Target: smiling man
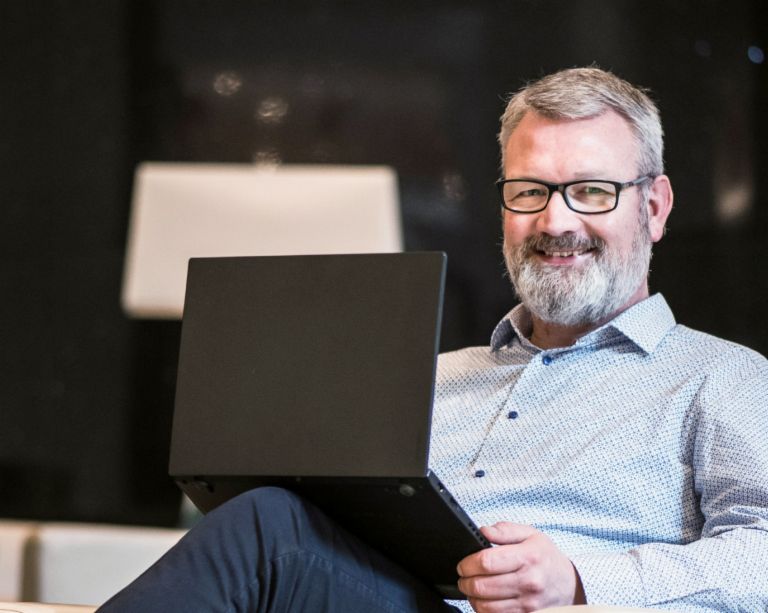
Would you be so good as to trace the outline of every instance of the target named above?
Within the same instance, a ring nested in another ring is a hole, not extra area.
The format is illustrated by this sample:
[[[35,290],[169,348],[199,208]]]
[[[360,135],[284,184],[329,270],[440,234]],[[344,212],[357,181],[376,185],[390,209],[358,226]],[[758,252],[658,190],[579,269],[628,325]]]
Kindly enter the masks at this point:
[[[495,546],[458,561],[459,587],[469,598],[452,606],[484,612],[528,612],[550,606],[584,603],[618,604],[697,612],[768,611],[768,362],[754,351],[678,325],[662,296],[649,294],[648,275],[652,244],[661,239],[672,204],[672,190],[663,170],[663,132],[656,107],[643,91],[605,71],[589,68],[560,71],[531,84],[512,97],[501,121],[503,179],[498,183],[503,215],[504,257],[520,302],[495,328],[489,345],[444,354],[439,362],[430,457],[431,465]],[[244,494],[212,512],[154,567],[103,607],[105,611],[450,611],[452,605],[339,528],[295,495],[270,487]]]
[[[768,609],[768,575],[761,569],[768,561],[768,373],[765,358],[745,348],[677,325],[662,295],[649,296],[648,275],[652,244],[662,238],[673,199],[669,180],[663,173],[663,132],[656,107],[643,91],[603,70],[588,68],[561,71],[535,82],[512,97],[503,116],[501,132],[503,179],[498,183],[503,213],[504,252],[509,274],[521,302],[494,330],[490,348],[475,347],[441,356],[433,431],[432,465],[496,546],[459,562],[460,587],[477,611],[528,611],[564,603],[608,603],[692,611],[755,611]]]

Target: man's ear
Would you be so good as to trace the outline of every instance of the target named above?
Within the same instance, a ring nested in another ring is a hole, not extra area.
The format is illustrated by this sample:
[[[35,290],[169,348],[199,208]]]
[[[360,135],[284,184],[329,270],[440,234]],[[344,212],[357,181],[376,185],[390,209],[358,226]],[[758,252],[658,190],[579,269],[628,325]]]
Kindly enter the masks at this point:
[[[673,202],[673,194],[669,178],[665,175],[661,175],[654,178],[650,191],[647,204],[648,210],[649,230],[652,241],[657,242],[663,237],[667,218],[672,210]]]

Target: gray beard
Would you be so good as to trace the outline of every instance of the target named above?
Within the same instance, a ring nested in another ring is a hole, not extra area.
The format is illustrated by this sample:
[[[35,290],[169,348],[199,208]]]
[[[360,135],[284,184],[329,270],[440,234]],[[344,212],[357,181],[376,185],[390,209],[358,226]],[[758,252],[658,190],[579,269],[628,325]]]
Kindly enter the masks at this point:
[[[583,238],[571,233],[556,238],[545,234],[529,237],[518,247],[510,247],[505,241],[504,254],[509,274],[518,297],[533,315],[546,322],[568,327],[594,324],[603,320],[625,307],[642,283],[646,282],[650,263],[652,243],[650,238],[647,219],[641,217],[630,252],[625,254],[613,249],[600,238]],[[543,264],[534,257],[534,251],[545,249],[549,251],[578,251],[591,248],[595,251],[584,267],[554,266]]]

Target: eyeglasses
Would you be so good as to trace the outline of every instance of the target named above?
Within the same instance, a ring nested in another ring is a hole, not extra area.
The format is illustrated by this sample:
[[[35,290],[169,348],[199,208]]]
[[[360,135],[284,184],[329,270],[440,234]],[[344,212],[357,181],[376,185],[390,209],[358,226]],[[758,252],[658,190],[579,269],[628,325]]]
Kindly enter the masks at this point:
[[[525,179],[512,179],[500,180],[496,182],[504,209],[512,212],[526,214],[539,212],[545,209],[555,191],[560,193],[569,209],[582,214],[600,214],[609,212],[617,208],[620,191],[640,184],[654,177],[647,175],[625,183],[605,180],[581,180],[557,184]]]

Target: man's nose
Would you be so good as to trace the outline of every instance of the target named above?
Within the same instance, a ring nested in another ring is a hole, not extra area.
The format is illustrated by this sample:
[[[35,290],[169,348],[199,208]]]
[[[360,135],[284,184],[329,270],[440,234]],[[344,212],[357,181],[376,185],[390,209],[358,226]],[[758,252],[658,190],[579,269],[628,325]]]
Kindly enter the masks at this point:
[[[570,232],[574,232],[581,228],[582,220],[579,214],[568,208],[563,196],[560,192],[554,191],[551,196],[546,208],[538,214],[536,225],[538,231],[544,233],[554,236],[558,236]]]

